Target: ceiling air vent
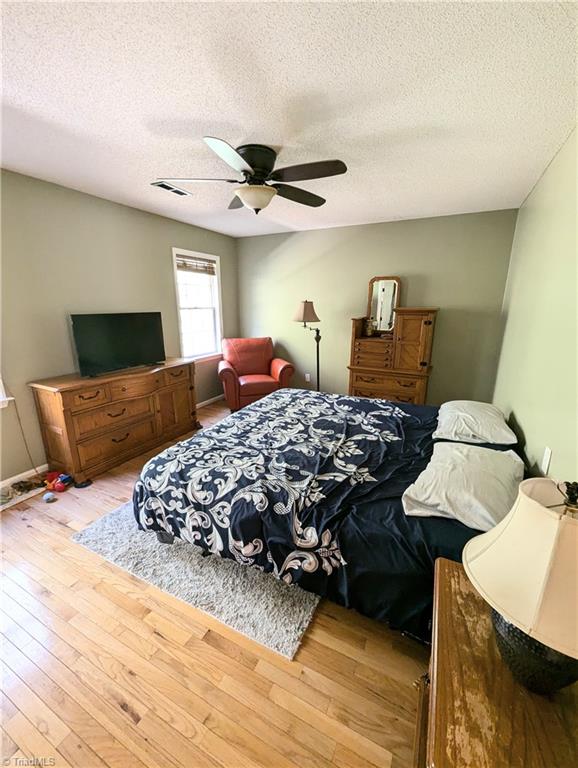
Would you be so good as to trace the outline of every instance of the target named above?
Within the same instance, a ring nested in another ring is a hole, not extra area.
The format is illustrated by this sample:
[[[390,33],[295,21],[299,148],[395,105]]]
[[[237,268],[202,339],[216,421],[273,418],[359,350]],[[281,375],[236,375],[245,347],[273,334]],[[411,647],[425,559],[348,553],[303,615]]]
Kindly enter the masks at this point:
[[[150,184],[153,186],[155,186],[171,192],[179,196],[187,196],[191,194],[190,192],[174,186],[164,181],[157,181]]]

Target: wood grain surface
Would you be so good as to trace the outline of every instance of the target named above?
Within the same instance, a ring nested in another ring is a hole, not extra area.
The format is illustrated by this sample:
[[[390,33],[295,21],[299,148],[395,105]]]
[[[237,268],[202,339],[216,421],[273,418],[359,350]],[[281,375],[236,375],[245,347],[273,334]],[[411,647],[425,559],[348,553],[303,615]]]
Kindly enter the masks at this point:
[[[495,642],[489,607],[469,582],[461,565],[439,558],[436,562],[436,583],[429,722],[428,765],[437,768],[572,768],[578,764],[577,740],[578,730],[578,683],[548,697],[532,693],[516,683],[501,658]]]

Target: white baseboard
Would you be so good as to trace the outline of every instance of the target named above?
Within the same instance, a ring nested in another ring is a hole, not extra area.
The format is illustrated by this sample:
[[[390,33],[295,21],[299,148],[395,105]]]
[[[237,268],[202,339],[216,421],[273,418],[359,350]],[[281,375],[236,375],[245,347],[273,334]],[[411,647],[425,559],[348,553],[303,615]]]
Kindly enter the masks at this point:
[[[37,474],[36,470],[31,469],[12,477],[8,478],[4,480],[0,481],[0,488],[3,488],[7,486],[10,486],[15,483],[20,481],[29,479]],[[42,464],[37,467],[39,473],[42,474],[48,471],[48,464]]]
[[[218,401],[220,400],[224,400],[224,395],[219,395],[196,404],[196,407],[199,408],[203,407]]]

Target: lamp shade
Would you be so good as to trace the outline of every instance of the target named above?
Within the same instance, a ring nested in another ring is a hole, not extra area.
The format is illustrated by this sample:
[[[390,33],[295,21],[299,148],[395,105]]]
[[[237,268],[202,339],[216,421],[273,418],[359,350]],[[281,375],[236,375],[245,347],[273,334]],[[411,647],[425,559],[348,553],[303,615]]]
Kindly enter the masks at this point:
[[[524,480],[520,485],[517,499],[508,515],[491,530],[470,540],[463,550],[463,564],[470,581],[485,600],[508,621],[543,644],[578,660],[578,519],[565,512],[564,500],[555,483],[546,478]]]
[[[235,190],[235,195],[240,199],[244,206],[253,210],[259,211],[266,207],[277,193],[277,190],[273,187],[265,185],[250,185],[243,186]]]
[[[313,302],[305,300],[301,302],[297,311],[294,316],[293,321],[300,322],[306,323],[311,322],[320,322],[314,308]]]

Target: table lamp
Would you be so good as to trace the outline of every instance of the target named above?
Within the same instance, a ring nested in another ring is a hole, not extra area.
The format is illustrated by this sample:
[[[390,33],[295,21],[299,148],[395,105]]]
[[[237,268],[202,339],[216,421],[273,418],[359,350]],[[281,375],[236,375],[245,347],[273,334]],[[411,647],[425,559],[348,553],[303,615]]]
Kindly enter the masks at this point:
[[[314,308],[313,302],[305,300],[301,302],[298,309],[293,318],[294,321],[303,323],[303,327],[315,332],[316,352],[316,379],[317,391],[320,391],[319,360],[319,345],[321,338],[320,332],[318,328],[308,328],[308,323],[313,323],[320,322]]]
[[[502,657],[517,681],[535,693],[551,693],[578,680],[578,509],[568,492],[566,497],[554,482],[546,477],[524,480],[520,485],[517,499],[508,515],[491,530],[472,539],[465,546],[462,557],[465,570],[474,587],[492,608],[492,618],[498,647]]]

